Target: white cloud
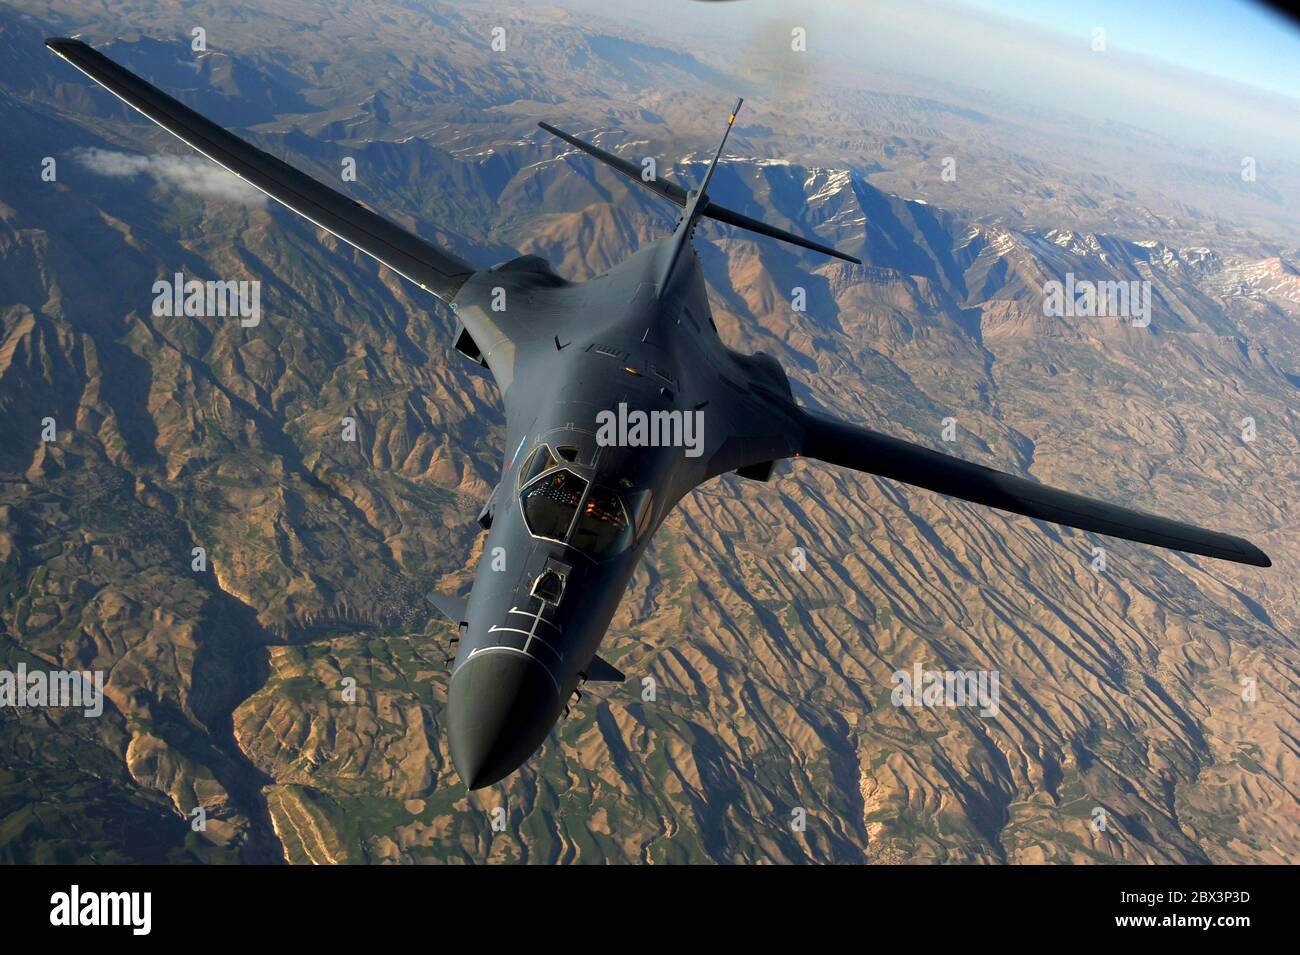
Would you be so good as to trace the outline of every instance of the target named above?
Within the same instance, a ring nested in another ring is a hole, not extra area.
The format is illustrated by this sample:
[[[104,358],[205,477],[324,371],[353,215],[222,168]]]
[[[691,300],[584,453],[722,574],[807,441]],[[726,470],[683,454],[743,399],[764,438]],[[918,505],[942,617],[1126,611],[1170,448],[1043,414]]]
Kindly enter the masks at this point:
[[[144,156],[94,148],[76,150],[74,157],[81,165],[98,174],[116,178],[146,175],[163,187],[212,198],[254,206],[265,205],[265,195],[223,168],[203,157],[163,155]]]

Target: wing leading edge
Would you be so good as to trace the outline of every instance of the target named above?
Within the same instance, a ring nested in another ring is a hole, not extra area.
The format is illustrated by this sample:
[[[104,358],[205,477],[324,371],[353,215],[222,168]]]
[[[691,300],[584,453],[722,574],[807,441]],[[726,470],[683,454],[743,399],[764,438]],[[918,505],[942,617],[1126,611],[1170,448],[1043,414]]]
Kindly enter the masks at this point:
[[[309,221],[342,239],[448,303],[476,269],[468,263],[422,239],[220,127],[78,39],[49,38],[45,46],[106,89],[200,153],[235,174]]]
[[[1262,567],[1272,566],[1269,557],[1245,539],[1097,501],[975,464],[821,414],[805,411],[805,431],[802,455],[1014,513],[1101,534],[1182,551]]]

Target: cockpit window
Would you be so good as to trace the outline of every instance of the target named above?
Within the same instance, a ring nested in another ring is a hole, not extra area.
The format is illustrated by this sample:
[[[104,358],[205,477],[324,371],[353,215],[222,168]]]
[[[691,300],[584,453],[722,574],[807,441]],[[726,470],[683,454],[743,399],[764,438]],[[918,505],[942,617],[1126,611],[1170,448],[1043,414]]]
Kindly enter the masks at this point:
[[[577,510],[587,486],[587,482],[569,470],[560,470],[536,479],[521,492],[522,507],[528,529],[533,535],[561,541],[566,539],[573,517]]]
[[[565,461],[571,463],[576,461],[579,453],[579,448],[572,446],[558,446],[556,449],[556,454]]]
[[[617,494],[605,488],[594,487],[583,506],[572,543],[574,547],[596,556],[601,556],[619,553],[626,549],[632,541],[632,531],[627,512]]]
[[[560,464],[546,444],[540,444],[533,452],[524,466],[519,470],[519,487],[545,471]]]

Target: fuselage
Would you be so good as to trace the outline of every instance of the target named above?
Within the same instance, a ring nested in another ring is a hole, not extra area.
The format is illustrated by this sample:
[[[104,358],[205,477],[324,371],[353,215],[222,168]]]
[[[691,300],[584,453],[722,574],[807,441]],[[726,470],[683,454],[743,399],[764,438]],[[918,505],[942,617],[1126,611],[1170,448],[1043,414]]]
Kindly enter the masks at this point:
[[[453,762],[470,789],[488,785],[510,774],[537,750],[583,680],[651,535],[684,494],[715,475],[790,455],[797,440],[797,416],[785,376],[772,358],[736,354],[718,338],[694,250],[684,249],[666,290],[655,285],[672,237],[641,250],[604,275],[580,284],[560,280],[540,259],[526,257],[476,275],[459,292],[454,306],[503,392],[508,439],[501,478],[484,513],[489,529],[468,604],[449,687],[446,720]],[[658,423],[645,433],[610,431],[611,416],[636,419],[635,411]]]

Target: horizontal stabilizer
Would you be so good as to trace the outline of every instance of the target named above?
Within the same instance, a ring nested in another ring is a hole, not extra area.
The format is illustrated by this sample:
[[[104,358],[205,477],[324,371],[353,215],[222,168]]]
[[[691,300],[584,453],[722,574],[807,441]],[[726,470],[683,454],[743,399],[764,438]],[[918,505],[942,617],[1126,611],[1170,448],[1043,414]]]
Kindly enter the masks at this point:
[[[585,672],[585,681],[591,683],[603,682],[614,683],[625,683],[626,677],[622,672],[596,654],[592,659]]]
[[[545,122],[539,122],[539,127],[585,152],[651,191],[656,193],[680,206],[685,206],[687,198],[687,190],[668,180],[656,176],[648,181],[642,177],[642,167],[571,135]]]
[[[563,131],[542,121],[540,127],[614,169],[636,183],[683,208],[687,206],[691,193],[679,184],[657,175],[648,180],[643,177],[642,167]],[[765,223],[715,203],[705,196],[695,210],[695,216],[711,218],[719,222],[793,244],[797,246],[857,264],[862,264],[859,259],[828,246]]]
[[[722,223],[770,237],[855,264],[862,264],[860,259],[825,245],[744,215],[710,201],[701,214]]]
[[[425,597],[434,607],[454,624],[467,623],[467,600],[461,597],[442,594],[431,590]]]

